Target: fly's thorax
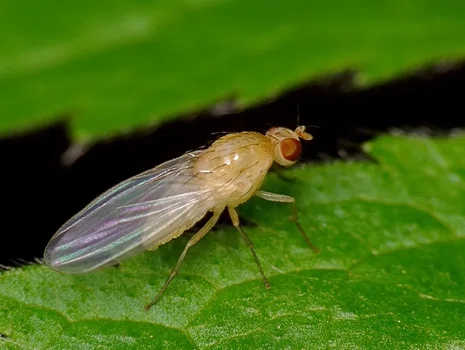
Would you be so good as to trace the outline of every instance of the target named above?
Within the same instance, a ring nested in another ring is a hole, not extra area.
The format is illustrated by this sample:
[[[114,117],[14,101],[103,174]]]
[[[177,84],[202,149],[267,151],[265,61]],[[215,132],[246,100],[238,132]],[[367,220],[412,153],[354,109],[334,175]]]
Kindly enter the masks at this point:
[[[217,187],[219,192],[223,193],[226,201],[237,201],[250,194],[249,198],[261,184],[265,176],[273,161],[270,142],[263,134],[252,132],[244,132],[225,135],[212,144],[199,158],[196,162],[194,168],[197,177],[204,179],[209,186]]]

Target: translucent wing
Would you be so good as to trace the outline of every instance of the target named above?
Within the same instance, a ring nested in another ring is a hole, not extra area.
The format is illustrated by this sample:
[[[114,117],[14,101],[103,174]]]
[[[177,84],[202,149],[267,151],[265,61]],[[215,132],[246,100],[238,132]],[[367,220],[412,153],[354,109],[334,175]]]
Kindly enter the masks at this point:
[[[175,233],[181,233],[203,217],[211,207],[208,187],[196,177],[193,171],[193,163],[201,151],[197,151],[182,156],[129,179],[115,186],[96,199],[62,226],[52,238],[45,251],[45,263],[57,270],[70,273],[84,273],[104,266],[113,264],[151,246],[165,243]]]

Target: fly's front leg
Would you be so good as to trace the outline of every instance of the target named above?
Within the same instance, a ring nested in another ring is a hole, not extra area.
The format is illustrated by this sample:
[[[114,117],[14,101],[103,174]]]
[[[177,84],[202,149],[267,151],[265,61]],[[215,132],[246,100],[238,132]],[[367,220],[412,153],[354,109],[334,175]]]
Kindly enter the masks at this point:
[[[170,283],[173,278],[177,275],[180,269],[187,252],[189,248],[195,244],[209,232],[217,222],[219,217],[221,213],[214,212],[213,216],[212,216],[202,228],[188,241],[175,266],[170,275],[159,292],[153,300],[153,301],[146,305],[144,309],[148,310],[157,303]]]
[[[257,191],[255,194],[259,197],[269,201],[275,202],[288,203],[292,204],[293,209],[292,216],[292,221],[295,223],[307,244],[313,251],[317,253],[319,252],[319,248],[314,245],[310,240],[308,236],[300,224],[298,220],[298,214],[296,202],[294,198],[290,196],[263,191]]]
[[[234,208],[230,208],[228,207],[229,214],[231,218],[233,224],[239,232],[250,250],[262,277],[262,279],[266,289],[269,289],[270,287],[268,280],[265,275],[263,269],[259,260],[257,256],[252,242],[245,232],[244,232],[240,226],[240,224],[239,217],[237,212]]]

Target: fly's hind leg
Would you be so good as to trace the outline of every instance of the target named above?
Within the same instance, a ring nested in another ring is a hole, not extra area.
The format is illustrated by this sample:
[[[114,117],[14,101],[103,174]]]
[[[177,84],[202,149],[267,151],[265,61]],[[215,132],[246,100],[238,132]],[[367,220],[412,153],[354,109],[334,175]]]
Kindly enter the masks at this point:
[[[172,280],[178,273],[180,269],[187,252],[189,248],[195,244],[209,232],[216,223],[221,213],[214,212],[213,216],[209,219],[205,225],[189,240],[179,258],[177,263],[168,278],[159,292],[153,300],[148,304],[144,307],[147,311],[156,304],[160,299],[162,295]]]
[[[296,225],[307,244],[313,251],[317,253],[319,252],[319,248],[314,245],[310,240],[308,236],[300,224],[298,220],[298,212],[296,202],[294,198],[290,196],[263,191],[257,191],[255,194],[259,197],[269,201],[285,203],[291,203],[293,208],[292,216],[292,220]]]
[[[256,264],[259,270],[264,284],[266,289],[270,289],[270,285],[267,278],[264,273],[262,266],[257,256],[252,242],[245,232],[244,232],[240,226],[240,224],[239,217],[237,211],[233,208],[229,208],[228,206],[228,211],[231,218],[233,224],[239,232],[250,250],[252,254]]]

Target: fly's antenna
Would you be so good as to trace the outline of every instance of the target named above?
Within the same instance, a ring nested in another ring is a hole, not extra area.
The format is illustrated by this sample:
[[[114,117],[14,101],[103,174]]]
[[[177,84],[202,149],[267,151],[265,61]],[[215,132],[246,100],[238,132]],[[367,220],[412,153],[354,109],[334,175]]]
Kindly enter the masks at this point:
[[[297,114],[297,127],[300,126],[300,110],[298,104],[296,104]],[[319,128],[319,126],[315,125],[305,125],[308,127]]]

